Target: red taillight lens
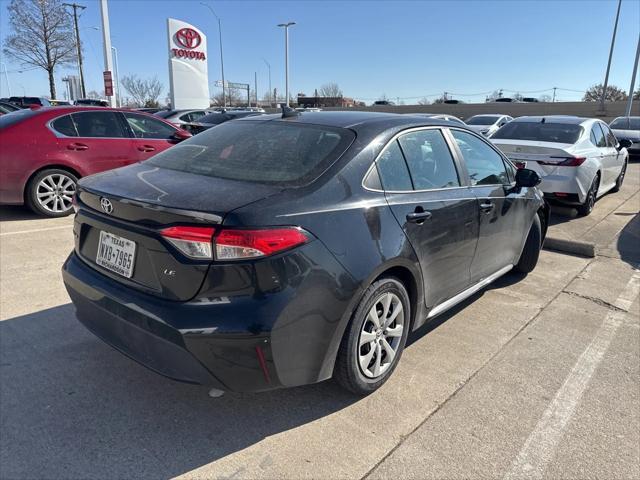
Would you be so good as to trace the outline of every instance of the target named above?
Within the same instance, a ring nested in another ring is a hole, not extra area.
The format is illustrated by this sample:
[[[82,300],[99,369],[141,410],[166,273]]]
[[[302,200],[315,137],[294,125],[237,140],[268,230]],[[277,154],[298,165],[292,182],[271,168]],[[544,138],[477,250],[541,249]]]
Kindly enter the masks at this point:
[[[581,165],[586,161],[586,157],[576,157],[570,156],[572,157],[550,157],[564,160],[558,163],[552,162],[548,162],[538,161],[539,164],[555,166],[560,166],[577,167]]]
[[[160,231],[160,234],[174,246],[188,257],[196,259],[213,259],[212,248],[212,240],[215,229],[211,227],[183,226],[176,226],[166,228]]]
[[[293,227],[279,228],[254,230],[226,229],[219,232],[214,241],[217,260],[236,260],[267,256],[301,245],[309,241],[309,237],[303,230]]]

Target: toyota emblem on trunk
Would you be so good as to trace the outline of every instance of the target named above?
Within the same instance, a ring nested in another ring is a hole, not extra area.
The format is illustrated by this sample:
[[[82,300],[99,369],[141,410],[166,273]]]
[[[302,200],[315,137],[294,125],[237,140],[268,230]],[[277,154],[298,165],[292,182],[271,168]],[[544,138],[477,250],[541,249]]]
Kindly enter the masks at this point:
[[[110,214],[113,212],[113,206],[109,199],[102,197],[100,200],[100,205],[102,209],[105,213]]]

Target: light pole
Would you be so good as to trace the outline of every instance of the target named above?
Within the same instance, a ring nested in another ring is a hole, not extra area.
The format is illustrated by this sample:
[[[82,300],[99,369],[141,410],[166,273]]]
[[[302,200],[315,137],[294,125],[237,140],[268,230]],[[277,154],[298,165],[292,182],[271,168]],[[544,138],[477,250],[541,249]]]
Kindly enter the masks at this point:
[[[119,74],[118,55],[117,48],[113,46],[110,46],[114,54],[115,74],[116,87],[115,91],[116,95],[116,103],[117,107],[121,107],[121,97],[119,79]]]
[[[219,34],[219,43],[220,55],[221,69],[222,83],[223,103],[224,108],[227,106],[226,97],[226,87],[224,71],[223,52],[222,38],[221,29],[221,19],[217,15],[211,6],[203,2],[199,2],[204,6],[208,8],[217,20],[218,24]]]
[[[630,88],[628,97],[628,101],[625,113],[626,117],[631,115],[631,110],[633,99],[634,88],[635,86],[636,74],[638,69],[638,65],[640,57],[640,36],[639,34],[638,43],[633,70]],[[6,71],[6,65],[5,67],[5,73]]]
[[[8,75],[6,63],[2,62],[0,62],[3,65],[4,69],[4,73],[7,86],[8,94],[9,97],[11,97],[11,89]]]
[[[604,112],[605,110],[605,102],[606,92],[608,85],[608,81],[615,41],[618,23],[620,11],[622,0],[619,0],[616,17],[615,20],[613,33],[612,37],[610,50],[607,67],[604,81],[602,94],[600,102],[600,110]]]
[[[86,94],[84,78],[82,55],[82,50],[80,41],[80,37],[78,23],[78,19],[77,10],[80,9],[82,10],[86,8],[85,6],[79,5],[75,3],[69,4],[70,3],[65,3],[62,5],[70,7],[73,9],[73,14],[75,30],[78,67],[81,85],[81,93],[83,98],[86,98]]]
[[[283,27],[285,31],[285,86],[286,102],[286,106],[289,107],[289,65],[288,56],[289,38],[288,33],[289,27],[295,25],[297,22],[290,22],[286,23],[278,24],[278,27]]]
[[[269,92],[269,98],[272,99],[273,99],[273,95],[271,79],[271,67],[269,63],[266,59],[263,58],[264,63],[267,65],[268,69]],[[272,102],[270,100],[270,106],[272,106]]]

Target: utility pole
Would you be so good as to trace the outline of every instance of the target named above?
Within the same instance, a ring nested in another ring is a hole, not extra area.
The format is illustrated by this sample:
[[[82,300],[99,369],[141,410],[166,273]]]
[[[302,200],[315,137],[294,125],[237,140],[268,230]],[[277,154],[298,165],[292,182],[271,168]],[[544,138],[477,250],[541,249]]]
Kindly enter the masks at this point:
[[[216,19],[218,23],[219,37],[219,45],[220,55],[221,69],[222,85],[223,103],[223,107],[227,107],[226,89],[225,76],[224,72],[223,51],[222,39],[221,26],[221,20],[215,12],[211,6],[204,2],[200,2],[200,4],[208,8]]]
[[[625,113],[626,117],[631,115],[631,109],[633,101],[633,96],[635,84],[636,77],[640,55],[640,36],[639,34],[638,43],[633,70],[630,88],[629,92],[627,105]]]
[[[288,61],[289,56],[288,52],[289,42],[289,37],[288,33],[289,27],[295,25],[297,22],[290,22],[286,23],[278,24],[278,27],[283,27],[285,30],[285,85],[286,105],[288,108],[290,103],[289,101],[290,97],[289,88],[289,59]]]
[[[264,63],[267,65],[268,69],[269,90],[269,96],[271,96],[273,91],[272,89],[271,78],[271,67],[269,62],[267,62],[267,60],[263,58]],[[273,106],[271,100],[270,102],[270,106]]]
[[[610,70],[616,35],[619,17],[622,0],[619,0],[617,10],[612,38],[611,43],[610,51],[608,61],[603,88],[600,104],[600,111],[605,112],[605,101],[606,93],[608,85],[608,81]]]
[[[255,100],[255,106],[258,107],[258,93],[257,76],[257,72],[254,72],[254,82]]]
[[[553,97],[552,102],[555,103],[556,97],[556,91],[557,87],[553,87]]]
[[[69,3],[65,3],[62,5],[73,8],[74,24],[75,28],[76,40],[77,53],[78,65],[81,87],[81,93],[83,98],[86,98],[86,93],[83,69],[82,55],[80,39],[78,23],[78,19],[77,10],[79,9],[83,10],[87,7],[74,3],[70,4]]]

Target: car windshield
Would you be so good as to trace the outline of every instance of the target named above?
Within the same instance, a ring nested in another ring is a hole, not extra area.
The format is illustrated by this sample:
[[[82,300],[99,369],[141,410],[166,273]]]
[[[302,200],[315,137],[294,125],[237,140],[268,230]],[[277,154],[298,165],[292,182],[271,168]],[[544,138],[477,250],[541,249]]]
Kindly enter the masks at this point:
[[[619,117],[614,120],[610,125],[611,129],[624,130],[640,130],[640,117]]]
[[[280,122],[239,121],[226,123],[210,129],[151,158],[148,163],[159,167],[202,175],[235,180],[285,186],[301,186],[313,181],[343,154],[355,138],[355,134],[351,130],[321,126]]]
[[[579,125],[566,123],[518,122],[509,122],[499,130],[492,136],[492,140],[499,139],[508,139],[573,144],[577,141],[584,129]]]
[[[0,116],[0,130],[13,125],[33,116],[38,114],[38,110],[24,109],[14,111]]]
[[[498,116],[475,116],[470,118],[465,122],[469,125],[491,125],[497,122],[500,117]]]

